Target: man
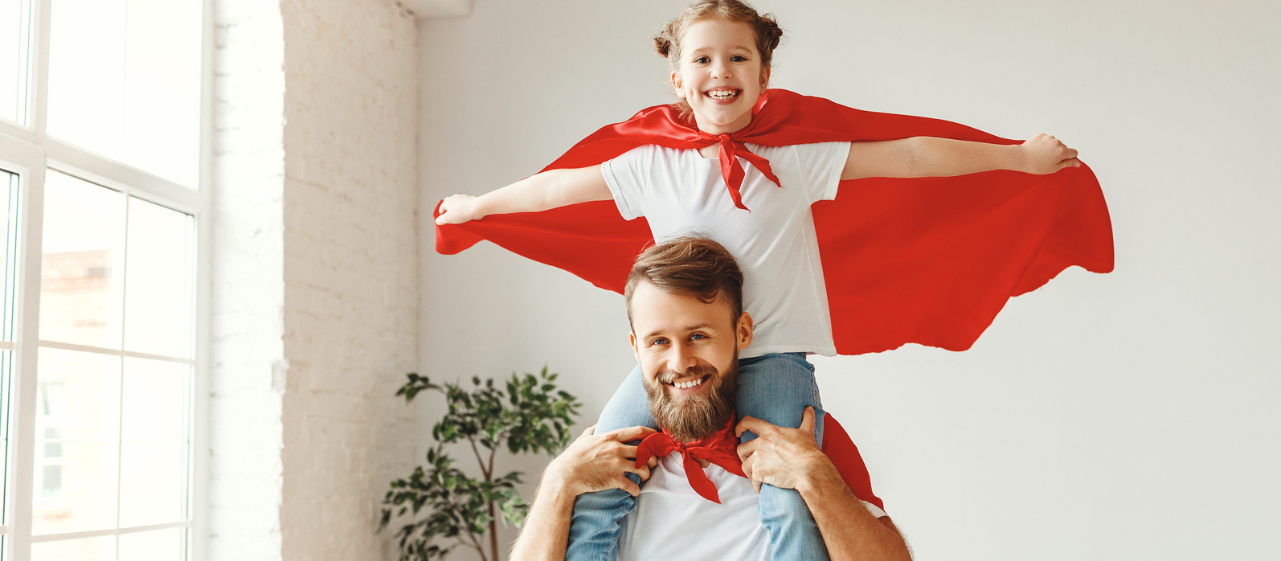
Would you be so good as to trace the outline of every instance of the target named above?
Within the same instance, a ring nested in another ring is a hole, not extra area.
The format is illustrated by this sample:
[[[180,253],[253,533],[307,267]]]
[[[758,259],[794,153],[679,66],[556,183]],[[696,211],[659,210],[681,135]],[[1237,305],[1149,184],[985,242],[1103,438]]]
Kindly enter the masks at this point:
[[[712,240],[691,237],[673,240],[648,249],[637,262],[664,262],[662,267],[633,267],[627,290],[632,345],[644,375],[651,410],[664,433],[638,426],[595,436],[590,428],[546,469],[524,529],[511,554],[514,560],[548,560],[564,558],[574,501],[579,494],[617,488],[637,497],[636,508],[623,520],[619,559],[769,559],[768,539],[758,516],[755,491],[762,483],[797,490],[812,513],[833,560],[910,560],[908,548],[889,517],[875,504],[862,463],[840,426],[829,418],[823,445],[842,465],[838,467],[815,443],[813,410],[807,410],[800,429],[782,428],[748,417],[733,425],[738,353],[752,343],[753,323],[748,313],[735,314],[732,303],[740,284],[723,282],[726,275],[741,277],[733,258]],[[759,437],[739,447],[737,437],[749,429]],[[625,476],[629,472],[648,482],[643,490]],[[639,447],[626,444],[644,438]],[[858,486],[863,500],[850,489]]]

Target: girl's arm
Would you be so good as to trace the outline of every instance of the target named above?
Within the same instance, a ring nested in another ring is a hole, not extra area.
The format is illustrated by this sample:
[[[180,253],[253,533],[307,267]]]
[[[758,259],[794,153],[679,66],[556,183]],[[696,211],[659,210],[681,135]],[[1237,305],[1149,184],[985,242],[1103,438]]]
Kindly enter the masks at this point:
[[[445,198],[441,206],[442,212],[436,219],[436,224],[456,224],[480,219],[492,214],[541,211],[584,202],[613,199],[600,170],[600,165],[582,168],[549,170],[478,197],[459,194]]]
[[[841,176],[842,180],[876,177],[906,178],[953,176],[995,170],[1011,170],[1034,174],[1050,174],[1066,167],[1078,167],[1077,151],[1069,148],[1052,136],[1039,134],[1019,145],[999,145],[931,137],[916,137],[892,141],[872,142],[853,142]]]

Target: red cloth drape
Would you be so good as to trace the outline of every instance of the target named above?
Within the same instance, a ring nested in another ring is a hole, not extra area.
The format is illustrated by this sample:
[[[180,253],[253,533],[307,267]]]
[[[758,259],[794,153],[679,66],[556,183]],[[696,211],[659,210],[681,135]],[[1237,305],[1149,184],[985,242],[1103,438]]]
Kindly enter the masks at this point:
[[[1039,287],[1071,265],[1104,274],[1114,268],[1111,223],[1099,183],[1087,165],[1041,176],[1001,170],[949,178],[897,179],[874,178],[842,182],[836,200],[814,203],[813,211],[836,346],[840,354],[878,352],[913,343],[960,351],[969,348],[1010,298]],[[600,287],[621,292],[633,259],[653,240],[645,219],[623,221],[612,201],[596,201],[538,213],[498,215],[460,225],[436,226],[436,251],[455,254],[485,239],[519,254],[568,271]],[[784,90],[768,90],[758,104],[750,126],[732,135],[736,141],[767,145],[785,145],[832,141],[872,141],[927,136],[1001,144],[1016,143],[956,123],[926,118],[863,111]],[[586,167],[604,162],[640,145],[653,144],[676,148],[695,148],[722,140],[702,132],[669,105],[647,108],[627,121],[604,127],[580,142],[545,169]]]

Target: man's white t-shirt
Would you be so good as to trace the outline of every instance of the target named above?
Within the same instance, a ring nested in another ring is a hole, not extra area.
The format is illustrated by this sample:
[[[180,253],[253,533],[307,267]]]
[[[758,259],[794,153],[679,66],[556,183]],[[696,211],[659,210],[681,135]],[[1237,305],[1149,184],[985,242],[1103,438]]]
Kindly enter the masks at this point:
[[[752,561],[770,561],[769,534],[760,521],[758,510],[758,497],[749,479],[735,475],[712,463],[704,471],[717,490],[721,504],[714,503],[697,494],[689,484],[680,452],[673,452],[659,460],[648,481],[643,485],[634,509],[622,519],[617,560],[622,561],[667,561],[725,559]],[[885,511],[864,500],[864,505],[875,518],[886,516]]]
[[[736,259],[744,273],[744,310],[751,315],[755,323],[753,344],[741,354],[744,358],[782,352],[811,352],[831,356],[836,354],[824,281],[810,205],[836,197],[840,175],[849,152],[849,142],[834,142],[773,147],[747,144],[748,150],[768,160],[782,187],[777,186],[747,161],[741,159],[745,174],[740,194],[747,211],[735,207],[722,176],[718,159],[703,158],[697,150],[668,148],[655,145],[641,146],[601,165],[602,174],[624,219],[646,217],[655,240],[661,242],[680,235],[701,234],[720,242]]]

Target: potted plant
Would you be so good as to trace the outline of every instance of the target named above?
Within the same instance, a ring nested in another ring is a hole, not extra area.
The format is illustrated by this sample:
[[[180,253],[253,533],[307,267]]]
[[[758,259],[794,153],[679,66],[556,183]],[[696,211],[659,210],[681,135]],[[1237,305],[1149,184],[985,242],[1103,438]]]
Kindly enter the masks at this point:
[[[484,561],[499,561],[497,522],[500,516],[505,525],[520,526],[529,509],[514,487],[522,481],[520,471],[499,475],[494,472],[494,457],[504,447],[512,454],[545,452],[552,455],[570,442],[570,429],[581,405],[574,396],[555,387],[556,374],[544,367],[538,376],[513,374],[502,389],[493,381],[473,377],[470,391],[456,383],[434,384],[427,377],[409,372],[407,383],[396,393],[410,403],[420,391],[438,391],[445,395],[447,411],[431,430],[437,445],[426,453],[427,466],[418,466],[408,478],[394,480],[384,498],[380,530],[397,521],[401,561],[442,559],[459,544],[475,549]],[[472,477],[457,467],[444,445],[467,442],[479,465],[480,478]]]

